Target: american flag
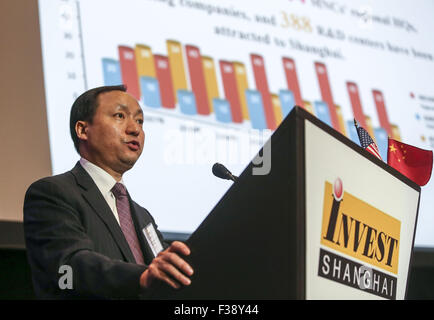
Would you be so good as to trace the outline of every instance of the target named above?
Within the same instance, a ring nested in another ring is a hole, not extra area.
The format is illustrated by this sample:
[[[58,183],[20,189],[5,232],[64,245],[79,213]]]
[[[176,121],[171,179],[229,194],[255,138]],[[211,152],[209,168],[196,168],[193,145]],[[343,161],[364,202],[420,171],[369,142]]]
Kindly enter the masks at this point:
[[[367,131],[362,127],[358,126],[357,122],[355,119],[354,122],[356,127],[360,142],[361,146],[366,150],[375,156],[379,159],[382,160],[379,150],[377,146]]]

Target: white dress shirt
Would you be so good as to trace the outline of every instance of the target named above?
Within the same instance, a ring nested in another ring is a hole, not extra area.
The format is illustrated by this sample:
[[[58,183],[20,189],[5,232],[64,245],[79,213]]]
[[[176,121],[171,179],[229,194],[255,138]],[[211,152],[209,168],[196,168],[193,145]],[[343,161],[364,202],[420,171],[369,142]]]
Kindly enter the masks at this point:
[[[111,175],[101,168],[85,159],[81,157],[80,164],[91,177],[97,186],[113,213],[115,218],[120,226],[119,217],[116,205],[116,199],[114,195],[111,191],[113,187],[117,182]],[[143,230],[146,239],[155,257],[160,251],[164,250],[163,246],[159,239],[154,227],[152,223],[149,223]],[[124,184],[122,179],[118,182]]]
[[[111,190],[117,181],[108,173],[106,171],[85,159],[81,157],[80,164],[91,177],[95,183],[102,194],[107,203],[111,209],[116,219],[119,224],[119,218],[116,205],[116,199]],[[123,184],[122,178],[119,182]]]

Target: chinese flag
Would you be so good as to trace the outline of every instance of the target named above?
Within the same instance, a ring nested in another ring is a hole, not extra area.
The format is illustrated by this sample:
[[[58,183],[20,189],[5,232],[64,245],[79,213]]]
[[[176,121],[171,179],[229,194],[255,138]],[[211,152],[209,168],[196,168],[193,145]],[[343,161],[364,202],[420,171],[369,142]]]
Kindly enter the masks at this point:
[[[388,140],[388,157],[387,161],[389,165],[416,183],[420,186],[426,185],[430,179],[432,170],[433,160],[433,152],[430,150],[425,150],[406,144],[400,142],[390,138]]]

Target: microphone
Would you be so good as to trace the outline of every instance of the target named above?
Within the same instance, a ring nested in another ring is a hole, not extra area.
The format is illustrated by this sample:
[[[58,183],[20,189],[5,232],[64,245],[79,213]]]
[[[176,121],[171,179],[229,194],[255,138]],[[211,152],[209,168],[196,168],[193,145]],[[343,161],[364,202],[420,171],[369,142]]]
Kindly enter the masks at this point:
[[[239,177],[234,176],[225,166],[219,163],[215,163],[212,168],[212,171],[215,176],[224,179],[231,180],[235,182],[238,178]]]

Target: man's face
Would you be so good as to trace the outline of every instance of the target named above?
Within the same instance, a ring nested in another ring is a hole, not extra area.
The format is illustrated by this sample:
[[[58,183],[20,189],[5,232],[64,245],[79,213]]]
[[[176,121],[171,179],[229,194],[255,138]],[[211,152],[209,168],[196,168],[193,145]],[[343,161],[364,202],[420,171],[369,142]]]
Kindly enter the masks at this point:
[[[92,162],[111,173],[110,170],[122,174],[133,166],[140,156],[142,152],[144,143],[143,118],[142,110],[137,102],[132,96],[125,92],[121,91],[110,91],[99,94],[98,99],[98,105],[95,114],[91,123],[87,123],[85,130],[85,155]]]

